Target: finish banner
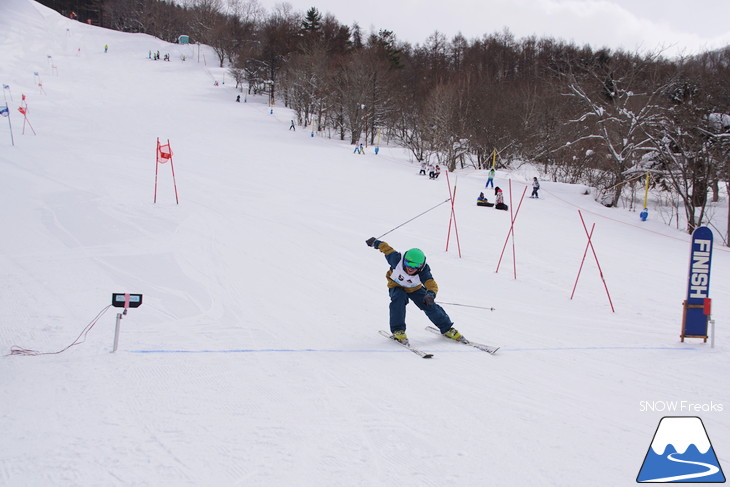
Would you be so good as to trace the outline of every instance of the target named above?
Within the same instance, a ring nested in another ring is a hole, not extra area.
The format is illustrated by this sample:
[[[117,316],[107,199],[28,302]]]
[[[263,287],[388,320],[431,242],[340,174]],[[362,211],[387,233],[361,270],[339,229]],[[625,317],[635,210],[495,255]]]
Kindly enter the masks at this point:
[[[693,232],[691,246],[687,297],[683,304],[684,310],[681,338],[683,342],[685,337],[702,338],[706,341],[708,336],[707,331],[709,317],[705,312],[705,300],[709,298],[710,276],[713,241],[712,231],[707,227],[699,227]]]

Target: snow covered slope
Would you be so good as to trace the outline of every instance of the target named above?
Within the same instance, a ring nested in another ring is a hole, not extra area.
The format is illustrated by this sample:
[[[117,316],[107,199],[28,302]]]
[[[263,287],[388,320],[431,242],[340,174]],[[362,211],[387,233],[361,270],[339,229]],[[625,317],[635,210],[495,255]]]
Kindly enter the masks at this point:
[[[663,412],[642,410],[642,401],[683,401],[693,404],[724,404],[724,411],[674,411],[702,417],[721,463],[730,464],[729,331],[729,255],[716,244],[711,289],[718,328],[716,348],[692,339],[680,344],[681,306],[686,290],[690,238],[653,220],[641,224],[636,214],[597,206],[581,187],[544,182],[540,200],[525,199],[515,223],[515,238],[495,273],[510,225],[509,214],[473,204],[487,177],[483,172],[463,171],[450,175],[458,233],[452,227],[446,252],[451,207],[446,203],[383,237],[397,249],[423,248],[440,287],[439,302],[494,307],[494,311],[444,304],[456,327],[472,340],[503,346],[495,357],[426,333],[427,318],[410,304],[407,329],[412,343],[436,355],[427,362],[380,337],[376,330],[389,328],[384,256],[365,245],[366,238],[383,234],[450,197],[445,174],[435,182],[422,177],[406,153],[392,146],[357,156],[347,143],[288,130],[291,113],[254,96],[235,104],[236,91],[207,48],[171,45],[145,35],[124,34],[68,20],[28,0],[4,0],[0,6],[0,78],[10,109],[15,143],[12,147],[7,119],[0,117],[0,354],[0,484],[9,486],[190,485],[249,486],[475,486],[632,485]],[[112,353],[116,309],[105,310],[113,292],[143,293],[145,303],[122,318],[119,351]],[[176,206],[170,165],[160,166],[157,204],[153,204],[156,138],[171,143],[180,204]],[[587,240],[578,211],[585,217],[615,309],[613,313],[590,251],[573,300],[570,296]],[[514,209],[533,172],[497,173],[497,181]],[[12,346],[50,353],[67,347],[93,322],[84,342],[57,355],[10,356]],[[23,93],[35,136],[17,111]],[[171,62],[149,60],[148,53],[171,53]]]

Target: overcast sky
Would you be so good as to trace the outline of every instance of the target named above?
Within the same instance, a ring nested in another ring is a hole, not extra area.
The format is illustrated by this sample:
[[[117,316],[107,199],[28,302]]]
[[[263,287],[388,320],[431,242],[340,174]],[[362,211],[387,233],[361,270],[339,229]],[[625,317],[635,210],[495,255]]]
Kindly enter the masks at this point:
[[[295,11],[304,12],[314,6],[323,14],[332,13],[340,23],[351,26],[356,21],[365,33],[386,29],[394,32],[398,40],[422,44],[428,36],[437,31],[445,35],[449,40],[460,31],[468,40],[508,28],[517,39],[533,35],[564,40],[580,45],[589,44],[595,49],[603,47],[620,48],[630,51],[656,51],[663,49],[666,56],[694,53],[730,45],[730,0],[368,0],[357,2],[338,0],[287,0]],[[280,0],[258,0],[268,13],[284,2]]]

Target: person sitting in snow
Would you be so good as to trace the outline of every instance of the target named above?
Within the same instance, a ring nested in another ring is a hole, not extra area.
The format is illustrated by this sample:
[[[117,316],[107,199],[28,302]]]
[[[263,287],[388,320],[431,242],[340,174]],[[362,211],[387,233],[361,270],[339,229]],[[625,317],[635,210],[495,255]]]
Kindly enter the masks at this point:
[[[491,207],[495,205],[493,204],[488,202],[488,200],[485,196],[483,192],[481,192],[477,199],[477,206],[482,206]]]
[[[436,165],[434,169],[429,173],[429,178],[432,179],[437,179],[440,174],[441,171],[439,165]]]
[[[424,174],[422,175],[426,175],[426,170],[428,166],[428,163],[424,161],[425,162],[421,162],[420,171],[419,170],[419,175]]]
[[[496,200],[495,209],[503,210],[507,210],[508,206],[504,203],[503,193],[500,187],[496,187],[495,190],[495,196]]]
[[[426,262],[425,254],[419,249],[413,248],[402,254],[393,249],[389,244],[372,237],[366,240],[367,245],[378,250],[384,254],[390,268],[386,273],[388,291],[390,298],[390,329],[393,339],[407,345],[408,341],[406,333],[406,306],[410,300],[426,314],[429,319],[441,332],[444,336],[458,341],[464,337],[454,328],[450,318],[441,306],[435,303],[438,286],[432,276],[430,267]]]

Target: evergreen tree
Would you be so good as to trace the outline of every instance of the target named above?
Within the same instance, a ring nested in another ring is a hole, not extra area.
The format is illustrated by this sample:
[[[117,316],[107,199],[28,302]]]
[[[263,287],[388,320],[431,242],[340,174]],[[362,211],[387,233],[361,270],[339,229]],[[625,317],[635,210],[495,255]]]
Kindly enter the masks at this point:
[[[305,34],[314,33],[318,34],[321,33],[322,27],[322,15],[315,7],[311,7],[306,13],[306,15],[302,22],[302,33]]]

